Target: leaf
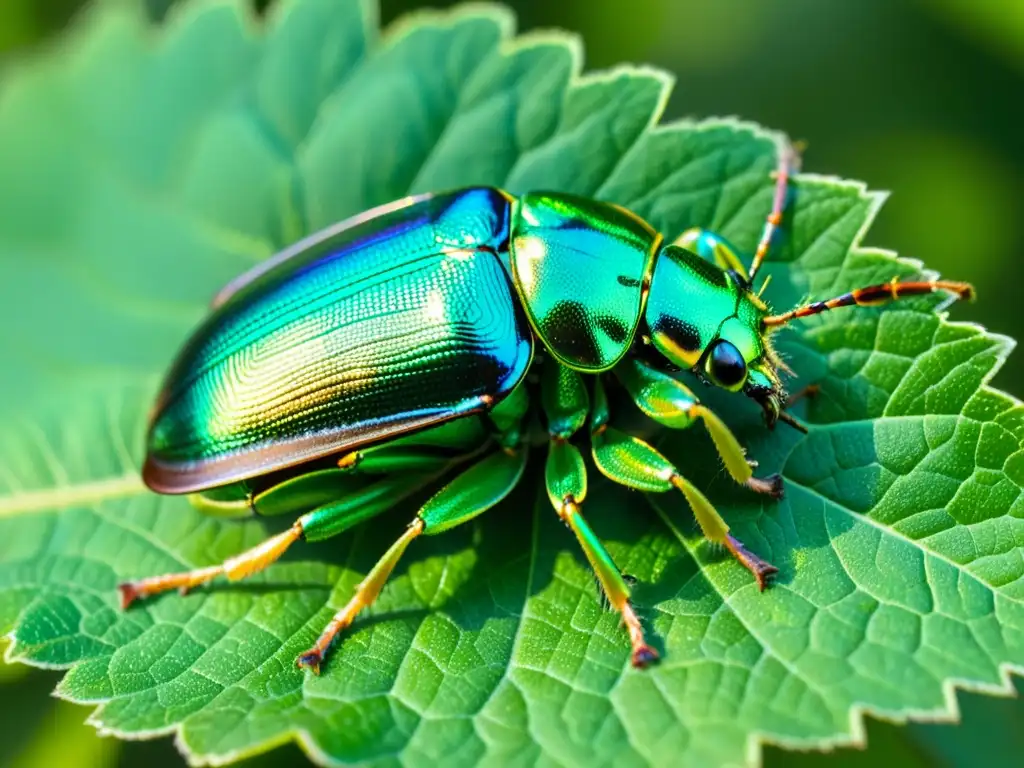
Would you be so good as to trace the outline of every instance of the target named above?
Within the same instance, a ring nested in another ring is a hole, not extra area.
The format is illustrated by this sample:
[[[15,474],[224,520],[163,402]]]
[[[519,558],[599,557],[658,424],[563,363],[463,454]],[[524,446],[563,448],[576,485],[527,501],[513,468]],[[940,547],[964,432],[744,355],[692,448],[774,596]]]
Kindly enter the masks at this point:
[[[73,764],[98,768],[131,768],[142,765],[152,768],[177,768],[182,765],[182,757],[170,740],[122,741],[99,736],[95,728],[85,722],[85,710],[79,705],[53,698],[51,691],[63,673],[46,670],[33,670],[21,664],[6,665],[0,662],[0,689],[5,738],[0,745],[0,763],[11,768],[44,768],[68,762],[67,755],[74,755]],[[246,768],[274,768],[278,766],[293,766],[302,761],[298,748],[290,745],[246,760],[243,764]]]
[[[646,673],[629,668],[626,635],[601,604],[584,559],[547,504],[536,466],[511,499],[477,522],[416,544],[375,607],[346,634],[320,678],[302,675],[292,664],[414,512],[408,504],[332,542],[300,547],[253,582],[170,596],[121,613],[113,587],[122,579],[214,563],[256,543],[288,521],[234,523],[200,517],[183,499],[151,495],[138,480],[145,421],[160,375],[216,290],[238,272],[320,226],[407,193],[482,182],[520,191],[548,186],[615,201],[638,212],[671,237],[689,225],[709,226],[751,251],[770,203],[778,135],[728,119],[657,126],[670,79],[658,71],[629,67],[582,76],[578,42],[562,34],[511,36],[511,16],[494,5],[408,17],[377,39],[371,6],[339,0],[291,0],[257,20],[238,2],[188,2],[157,31],[120,5],[100,5],[77,24],[63,46],[9,72],[0,91],[0,223],[0,343],[4,425],[0,443],[0,630],[13,632],[10,659],[67,670],[57,694],[93,706],[92,722],[104,732],[134,738],[172,733],[194,763],[222,763],[296,739],[317,762],[512,764],[756,764],[764,742],[813,748],[860,741],[865,710],[896,718],[952,718],[954,686],[1008,694],[1008,672],[1024,663],[1024,560],[1021,556],[1024,407],[985,384],[1009,353],[1010,340],[944,320],[931,300],[822,316],[784,335],[781,348],[803,382],[821,383],[821,397],[798,407],[812,433],[765,432],[747,399],[708,394],[766,470],[784,472],[789,490],[783,503],[766,503],[730,486],[699,430],[660,436],[660,444],[713,499],[748,545],[781,567],[779,584],[760,595],[743,569],[702,544],[680,497],[646,498],[594,479],[587,515],[622,568],[640,581],[635,596],[665,661]],[[918,265],[860,244],[882,200],[858,184],[804,174],[772,262],[768,297],[776,307],[919,271]]]
[[[868,749],[863,751],[846,749],[831,753],[810,752],[794,754],[771,746],[765,752],[765,763],[770,766],[786,766],[790,768],[869,768],[879,765],[898,765],[919,768],[940,765],[952,768],[970,768],[977,764],[978,755],[983,754],[986,765],[1010,768],[1019,764],[1024,740],[1017,725],[1024,714],[1024,699],[1019,698],[1022,689],[1020,678],[1015,678],[1017,698],[1008,702],[988,695],[960,690],[956,693],[961,722],[955,725],[941,722],[912,723],[900,726],[873,718],[865,718]]]

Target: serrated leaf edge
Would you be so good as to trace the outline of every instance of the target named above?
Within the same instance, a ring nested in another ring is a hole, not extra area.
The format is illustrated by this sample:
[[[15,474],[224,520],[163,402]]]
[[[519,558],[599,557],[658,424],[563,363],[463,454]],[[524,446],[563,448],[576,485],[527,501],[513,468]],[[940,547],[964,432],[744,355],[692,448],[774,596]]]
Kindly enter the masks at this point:
[[[578,36],[564,31],[532,31],[513,38],[517,22],[511,10],[499,4],[471,2],[449,10],[426,9],[406,14],[388,27],[370,53],[375,54],[424,23],[452,25],[468,18],[488,18],[498,25],[502,39],[499,48],[503,54],[535,45],[560,44],[569,49],[574,60],[568,88],[624,74],[650,75],[664,82],[663,94],[643,134],[709,130],[725,127],[774,142],[778,153],[788,142],[785,134],[733,116],[699,119],[686,118],[666,123],[658,123],[675,81],[673,74],[645,65],[622,65],[596,72],[582,74],[583,48]],[[892,711],[867,705],[852,705],[849,715],[849,733],[831,737],[804,739],[781,737],[755,730],[748,735],[746,753],[748,765],[757,768],[763,764],[763,745],[773,745],[792,750],[829,752],[840,746],[863,748],[867,746],[865,715],[901,725],[910,721],[952,723],[960,722],[958,690],[1003,697],[1015,696],[1012,675],[1024,677],[1024,666],[1005,662],[998,665],[1000,685],[950,677],[942,682],[944,704],[933,709]],[[192,766],[224,765],[295,741],[313,761],[327,765],[345,765],[320,749],[312,735],[304,728],[289,729],[248,749],[200,755],[191,751],[183,736],[183,721],[161,729],[127,732],[102,725],[103,702],[98,704],[86,720],[102,735],[127,740],[142,740],[173,734],[176,747]],[[0,519],[22,513],[46,511],[77,503],[99,501],[144,491],[136,475],[124,475],[78,485],[0,497]],[[916,259],[899,256],[895,251],[861,245],[889,192],[869,190],[865,183],[836,176],[800,172],[794,181],[857,190],[859,196],[869,201],[869,210],[847,253],[876,254],[931,276],[938,275]],[[171,11],[163,24],[147,24],[139,12],[125,12],[120,5],[121,16],[139,24],[141,33],[150,37],[148,42],[165,44],[193,18],[189,13],[206,12],[217,6],[228,6],[239,12],[247,32],[263,32],[267,28],[250,8],[234,0],[214,0],[205,4],[186,3]],[[939,312],[942,325],[970,328],[1000,343],[997,363],[985,376],[976,394],[984,391],[1005,398],[1015,410],[1023,405],[1017,397],[987,386],[1017,342],[1008,336],[989,332],[977,323],[948,321],[946,312]],[[71,26],[68,39],[77,44],[86,40],[100,4],[86,7]],[[17,636],[11,630],[3,658],[9,663],[19,661],[38,668],[67,669],[75,664],[57,665],[13,655]],[[57,688],[53,696],[78,704],[96,704],[74,698]],[[265,21],[272,22],[289,9],[282,3]],[[359,0],[365,9],[377,10],[373,0]],[[30,57],[48,60],[47,49]],[[369,28],[377,13],[365,15]],[[940,555],[928,550],[929,554],[958,566]],[[513,647],[521,636],[518,627]],[[27,500],[23,507],[15,502]],[[33,60],[20,65],[31,66]]]
[[[910,722],[960,723],[961,715],[957,690],[1006,698],[1017,697],[1013,676],[1024,678],[1024,665],[1003,661],[997,665],[1001,683],[995,684],[955,677],[941,680],[944,703],[932,709],[904,709],[896,711],[867,704],[854,704],[849,711],[849,733],[829,737],[804,739],[784,737],[756,730],[749,733],[746,754],[750,768],[762,768],[764,746],[771,745],[790,750],[809,752],[830,752],[841,747],[864,748],[868,747],[865,715],[898,725]],[[888,196],[888,192],[870,190],[865,182],[840,178],[836,176],[801,172],[795,176],[795,185],[810,183],[830,187],[856,190],[860,198],[868,201],[869,205],[865,220],[855,235],[847,255],[877,255],[891,260],[893,264],[916,269],[929,278],[937,277],[939,273],[925,267],[919,259],[901,256],[892,250],[862,244]],[[1013,410],[1024,407],[1021,400],[1011,394],[989,387],[988,382],[997,374],[1016,344],[1016,340],[1002,334],[992,333],[979,324],[968,321],[950,321],[944,309],[956,300],[950,295],[935,312],[941,325],[971,329],[999,344],[996,364],[984,375],[982,385],[975,390],[974,395],[984,392],[996,394],[1006,399]],[[943,561],[961,571],[963,567],[941,554],[863,515],[847,510],[852,514],[872,525],[913,544],[931,556]],[[782,135],[743,121],[734,121],[758,134],[770,137]],[[998,596],[1018,604],[1024,600],[1004,595]],[[955,418],[965,418],[959,413]]]

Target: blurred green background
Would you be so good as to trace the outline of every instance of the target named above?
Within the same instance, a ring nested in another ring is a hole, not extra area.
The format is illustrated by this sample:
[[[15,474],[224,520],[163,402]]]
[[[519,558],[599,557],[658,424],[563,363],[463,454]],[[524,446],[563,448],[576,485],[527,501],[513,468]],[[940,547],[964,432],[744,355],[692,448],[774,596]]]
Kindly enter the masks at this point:
[[[803,166],[814,172],[866,180],[872,188],[893,192],[866,241],[923,260],[949,277],[975,282],[979,302],[953,308],[954,318],[974,320],[1009,336],[1024,336],[1024,312],[1017,303],[1016,268],[1024,255],[1024,231],[1016,217],[1024,211],[1024,6],[1022,0],[516,0],[504,0],[519,13],[521,30],[558,26],[579,32],[586,43],[587,68],[596,69],[622,62],[650,63],[675,73],[679,80],[666,117],[736,115],[780,129],[809,143]],[[50,698],[56,675],[0,666],[0,767],[181,765],[170,742],[120,744],[81,724],[88,711]],[[767,765],[828,766],[1020,765],[1024,747],[1024,703],[961,694],[965,725],[959,728],[921,724],[903,728],[872,722],[867,730],[872,747],[866,753],[846,750],[828,757],[767,750]],[[0,0],[0,66],[59,32],[81,4],[76,0]],[[1015,395],[1023,394],[1024,353],[1012,357],[993,383]],[[380,0],[385,23],[413,7],[454,5],[446,0]],[[294,764],[298,750],[288,747],[250,765]],[[145,4],[155,18],[167,12],[174,0],[120,0]]]

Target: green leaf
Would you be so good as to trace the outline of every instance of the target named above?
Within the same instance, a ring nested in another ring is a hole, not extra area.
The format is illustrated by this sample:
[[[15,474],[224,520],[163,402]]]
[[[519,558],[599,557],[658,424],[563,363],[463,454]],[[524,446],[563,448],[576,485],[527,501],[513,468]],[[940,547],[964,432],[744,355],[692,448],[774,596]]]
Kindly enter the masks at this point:
[[[301,547],[252,582],[162,598],[121,613],[114,587],[122,579],[211,564],[253,545],[279,526],[203,519],[183,499],[154,496],[138,480],[146,415],[163,369],[219,287],[240,271],[315,228],[410,192],[489,182],[517,191],[547,186],[612,200],[639,212],[670,236],[691,225],[711,227],[751,251],[770,205],[778,135],[728,119],[655,127],[669,89],[667,75],[633,67],[581,77],[579,44],[563,34],[512,36],[509,13],[490,5],[410,17],[377,39],[374,9],[344,0],[291,0],[257,20],[238,2],[188,2],[156,31],[122,5],[101,4],[76,25],[63,46],[9,71],[0,89],[0,258],[3,431],[0,437],[0,630],[14,633],[9,658],[67,670],[57,694],[93,706],[92,722],[106,733],[134,737],[173,733],[194,762],[223,762],[295,739],[319,762],[491,764],[738,764],[758,762],[763,742],[813,748],[860,741],[865,710],[893,717],[952,718],[954,687],[1006,693],[1008,671],[1024,664],[1023,407],[985,384],[1010,350],[1009,340],[942,319],[932,299],[823,316],[779,337],[799,382],[820,382],[821,396],[798,407],[812,432],[765,431],[747,399],[708,394],[766,470],[784,472],[789,490],[782,503],[769,503],[731,487],[700,430],[660,436],[661,447],[709,494],[748,545],[781,567],[778,585],[760,595],[745,571],[701,543],[681,497],[646,498],[594,479],[587,515],[621,568],[638,579],[637,602],[665,658],[657,668],[637,673],[616,616],[602,609],[586,562],[546,501],[536,467],[510,500],[478,522],[414,545],[376,607],[346,634],[320,678],[303,675],[292,664],[412,515],[408,504],[332,542]],[[767,298],[777,307],[918,271],[918,265],[860,245],[881,200],[858,184],[804,174],[773,261]]]
[[[50,694],[62,673],[48,670],[34,670],[19,664],[8,665],[0,662],[0,712],[4,725],[4,738],[0,743],[0,763],[8,768],[50,768],[54,765],[69,763],[68,756],[73,755],[73,765],[91,768],[131,768],[142,765],[152,768],[181,768],[182,757],[170,740],[121,741],[101,737],[93,726],[84,721],[87,711],[79,705],[55,698]],[[290,745],[243,761],[244,768],[275,768],[295,765],[303,759],[297,747]],[[0,641],[0,648],[7,644]]]

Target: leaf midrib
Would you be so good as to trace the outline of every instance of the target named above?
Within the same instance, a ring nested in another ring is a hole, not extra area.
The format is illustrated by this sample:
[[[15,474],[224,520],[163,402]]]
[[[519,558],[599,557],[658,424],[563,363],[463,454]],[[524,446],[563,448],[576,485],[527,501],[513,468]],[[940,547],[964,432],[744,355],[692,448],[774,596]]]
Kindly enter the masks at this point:
[[[93,503],[135,495],[146,490],[137,472],[120,475],[89,482],[58,486],[46,489],[19,492],[6,496],[0,496],[0,519],[28,513],[53,511],[76,505]]]

